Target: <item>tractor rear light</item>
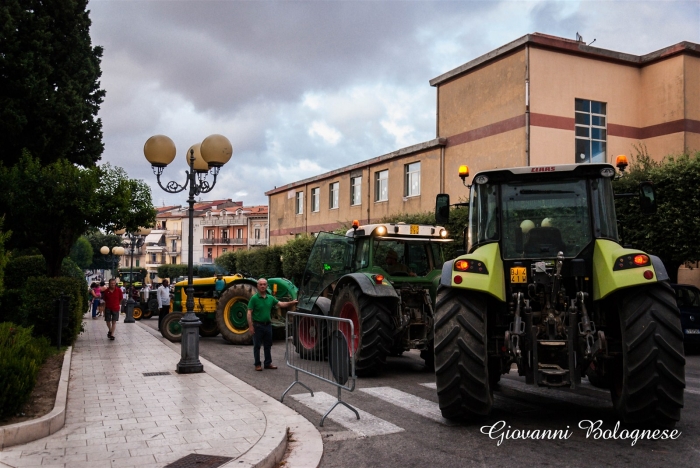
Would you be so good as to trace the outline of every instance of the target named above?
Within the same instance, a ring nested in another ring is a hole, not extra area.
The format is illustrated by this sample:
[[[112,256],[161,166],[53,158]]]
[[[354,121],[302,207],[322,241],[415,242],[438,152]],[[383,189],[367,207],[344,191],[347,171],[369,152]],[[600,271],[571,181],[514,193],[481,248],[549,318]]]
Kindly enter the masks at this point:
[[[651,261],[649,256],[645,254],[641,253],[635,253],[618,257],[613,266],[613,271],[623,270],[642,267],[651,265]]]
[[[633,259],[634,264],[638,266],[644,266],[648,264],[649,264],[649,257],[646,255],[635,255]]]
[[[375,282],[375,284],[379,285],[383,283],[384,279],[384,276],[380,274],[376,275],[374,275],[373,278]]]
[[[471,260],[462,259],[454,261],[454,271],[483,274],[488,274],[488,271],[484,263],[480,261],[471,259]]]
[[[454,266],[455,270],[460,271],[467,271],[469,268],[469,261],[465,260],[457,260]]]
[[[460,276],[462,275],[456,275],[453,280],[455,284],[461,284],[463,280],[464,279]]]
[[[643,274],[644,278],[648,280],[651,280],[654,276],[653,272],[650,270],[645,270]]]

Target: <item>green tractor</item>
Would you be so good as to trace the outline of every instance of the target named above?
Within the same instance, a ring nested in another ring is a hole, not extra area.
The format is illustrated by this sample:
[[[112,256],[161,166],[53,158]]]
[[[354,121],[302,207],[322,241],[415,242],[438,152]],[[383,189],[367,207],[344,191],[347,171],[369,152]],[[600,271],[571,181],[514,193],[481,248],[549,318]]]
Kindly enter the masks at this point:
[[[193,278],[195,313],[202,323],[199,329],[200,337],[214,337],[220,333],[225,340],[233,344],[242,345],[252,344],[252,335],[248,332],[247,311],[248,300],[257,292],[257,279],[237,274],[222,277],[223,284],[217,289],[217,277],[201,278]],[[186,311],[187,289],[188,281],[184,280],[174,284],[174,293],[171,303],[170,312],[163,320],[161,327],[161,334],[171,341],[181,341],[181,331],[180,320]],[[282,278],[269,278],[267,292],[283,302],[294,300],[297,296],[297,289],[289,280]],[[274,339],[284,339],[286,310],[277,309],[273,311],[272,324]]]
[[[374,374],[382,369],[388,356],[397,356],[408,350],[418,349],[431,370],[433,363],[433,307],[442,265],[444,261],[443,246],[450,241],[445,230],[438,226],[399,224],[372,224],[361,226],[355,221],[354,226],[344,235],[321,232],[314,243],[303,277],[298,308],[303,312],[350,319],[354,325],[355,364],[358,375]],[[326,357],[330,330],[324,330],[324,322],[304,317],[293,325],[293,339],[296,350],[303,359],[322,359]],[[349,342],[354,338],[345,336]]]
[[[435,315],[435,367],[439,406],[445,419],[473,419],[488,416],[493,404],[492,390],[514,363],[526,383],[546,387],[578,387],[584,374],[596,385],[610,388],[614,408],[624,422],[673,426],[680,418],[685,384],[683,342],[679,313],[667,273],[659,258],[619,244],[612,180],[619,176],[610,164],[584,164],[490,170],[475,174],[470,188],[469,225],[465,232],[466,253],[444,264],[438,290]],[[644,214],[654,213],[657,207],[652,183],[642,182],[639,188],[640,205]],[[436,203],[436,217],[441,224],[449,217],[449,195],[439,194]],[[460,171],[463,182],[469,173],[465,165]],[[627,161],[618,160],[618,167],[623,173]]]

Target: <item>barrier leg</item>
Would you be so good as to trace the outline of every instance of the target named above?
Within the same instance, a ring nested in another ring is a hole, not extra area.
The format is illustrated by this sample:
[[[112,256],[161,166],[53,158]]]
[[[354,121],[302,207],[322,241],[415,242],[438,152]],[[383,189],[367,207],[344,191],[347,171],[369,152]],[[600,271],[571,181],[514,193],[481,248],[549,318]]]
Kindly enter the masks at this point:
[[[312,397],[314,396],[313,392],[308,386],[298,380],[298,370],[295,370],[295,380],[283,393],[280,399],[280,403],[281,401],[282,403],[285,396],[291,389],[294,385],[298,384],[307,389],[310,393]],[[358,418],[359,420],[359,415]]]
[[[324,422],[326,418],[331,412],[335,407],[342,404],[343,405],[355,413],[358,421],[360,418],[358,411],[354,408],[345,402],[341,400],[341,392],[342,390],[339,386],[337,390],[338,396],[338,400],[324,415],[321,420],[320,426],[323,427]]]

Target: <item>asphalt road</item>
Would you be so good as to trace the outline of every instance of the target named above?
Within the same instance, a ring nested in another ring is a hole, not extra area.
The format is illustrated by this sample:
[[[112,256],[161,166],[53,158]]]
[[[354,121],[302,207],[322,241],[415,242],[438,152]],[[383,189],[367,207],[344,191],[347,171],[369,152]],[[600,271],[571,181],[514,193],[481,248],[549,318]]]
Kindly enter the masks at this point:
[[[440,418],[433,373],[426,372],[418,353],[411,352],[389,360],[386,371],[379,377],[358,379],[355,391],[342,393],[342,399],[361,411],[361,421],[356,423],[351,412],[340,406],[330,414],[323,427],[319,427],[321,417],[336,399],[335,387],[307,376],[299,378],[314,390],[315,398],[311,398],[305,389],[296,385],[283,402],[315,424],[324,437],[324,454],[321,467],[393,467],[522,466],[554,465],[559,466],[655,466],[700,467],[700,354],[687,355],[685,405],[681,420],[675,427],[681,434],[674,440],[640,440],[632,447],[632,440],[594,438],[595,431],[587,438],[587,431],[578,427],[584,421],[601,422],[601,429],[613,429],[618,420],[607,392],[587,385],[576,391],[528,387],[514,372],[504,377],[494,393],[494,408],[489,418],[474,424],[453,424]],[[294,371],[285,366],[284,341],[275,341],[273,348],[273,361],[280,369],[256,372],[253,365],[252,346],[236,346],[228,344],[220,337],[200,339],[200,355],[277,400],[294,380]],[[481,427],[502,424],[504,430],[560,430],[564,436],[553,440],[503,439],[499,447],[499,433],[484,434]],[[142,322],[156,329],[157,319]]]

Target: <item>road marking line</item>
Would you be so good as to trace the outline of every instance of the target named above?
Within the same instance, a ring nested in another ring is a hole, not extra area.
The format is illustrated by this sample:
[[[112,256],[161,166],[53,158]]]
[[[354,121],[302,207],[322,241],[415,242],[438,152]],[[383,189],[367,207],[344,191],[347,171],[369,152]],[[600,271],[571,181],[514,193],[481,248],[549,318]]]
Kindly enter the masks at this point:
[[[391,387],[374,387],[372,388],[363,388],[359,391],[369,394],[382,400],[418,415],[422,416],[435,421],[441,424],[450,426],[456,424],[442,417],[438,403],[431,401]]]
[[[700,395],[700,390],[688,388],[686,386],[685,391],[687,393],[688,393]]]
[[[343,405],[339,405],[325,418],[331,420],[347,429],[351,430],[360,437],[369,437],[390,434],[404,431],[404,429],[355,407],[361,418],[357,420],[355,414]],[[319,414],[324,415],[333,405],[338,399],[324,392],[315,392],[314,397],[307,394],[296,394],[290,396]]]
[[[435,382],[431,382],[427,383],[423,383],[419,384],[419,385],[432,389],[437,389],[437,387]]]

